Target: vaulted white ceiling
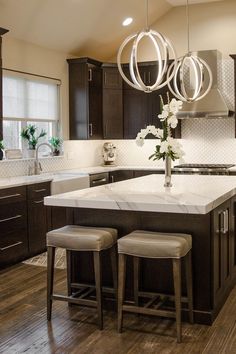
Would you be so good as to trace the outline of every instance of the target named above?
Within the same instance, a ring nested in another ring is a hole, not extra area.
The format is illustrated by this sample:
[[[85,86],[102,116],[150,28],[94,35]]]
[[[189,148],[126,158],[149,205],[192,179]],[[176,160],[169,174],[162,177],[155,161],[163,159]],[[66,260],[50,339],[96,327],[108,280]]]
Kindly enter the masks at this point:
[[[127,35],[144,27],[145,23],[145,0],[0,0],[0,26],[10,30],[9,35],[13,37],[45,47],[75,55],[94,56],[102,60],[110,58],[116,51],[121,42]],[[173,6],[177,6],[185,4],[186,0],[149,0],[149,22],[152,23],[169,11]],[[134,22],[129,27],[122,27],[121,23],[125,18],[130,16],[134,18]],[[196,3],[218,1],[223,0],[189,0],[189,3]]]

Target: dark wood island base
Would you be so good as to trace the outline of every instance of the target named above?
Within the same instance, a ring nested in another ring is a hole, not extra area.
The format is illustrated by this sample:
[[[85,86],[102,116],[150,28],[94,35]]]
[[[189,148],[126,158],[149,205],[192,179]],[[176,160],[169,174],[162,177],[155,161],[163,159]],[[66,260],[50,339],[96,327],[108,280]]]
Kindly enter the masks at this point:
[[[194,305],[194,319],[196,323],[205,324],[212,324],[227,298],[236,281],[236,252],[235,229],[235,214],[236,199],[235,196],[219,206],[208,214],[192,214],[164,213],[136,211],[73,208],[73,215],[74,225],[113,227],[118,229],[120,238],[134,230],[140,229],[152,231],[175,232],[188,233],[192,235],[193,245],[193,283]],[[141,268],[140,291],[159,292],[173,294],[171,274],[171,263],[167,260],[150,260],[142,259]],[[71,257],[72,277],[72,282],[77,282],[93,284],[94,280],[92,257],[88,252],[78,255],[74,252]],[[112,286],[111,264],[108,257],[104,257],[103,268],[103,286]],[[127,296],[132,297],[132,264],[128,259],[127,268]],[[183,276],[182,286],[183,294],[187,294]],[[183,310],[183,319],[187,318],[187,310]],[[184,264],[182,270],[184,273]]]

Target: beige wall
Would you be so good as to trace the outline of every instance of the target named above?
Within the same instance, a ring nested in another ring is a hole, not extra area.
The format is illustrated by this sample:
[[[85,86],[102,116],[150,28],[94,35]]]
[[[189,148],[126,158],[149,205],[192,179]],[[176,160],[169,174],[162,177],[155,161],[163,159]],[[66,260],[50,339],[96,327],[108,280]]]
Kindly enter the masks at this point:
[[[236,54],[236,0],[226,0],[224,1],[205,4],[191,5],[189,9],[190,17],[190,49],[194,50],[217,49],[222,52],[223,56],[226,57],[230,54]],[[176,7],[171,10],[154,24],[151,27],[167,36],[171,40],[175,47],[178,57],[186,53],[187,46],[186,29],[186,9],[184,5],[180,7]],[[153,51],[151,50],[152,46],[147,43],[143,43],[142,47],[140,47],[140,60],[151,60],[155,59]],[[127,52],[124,56],[124,61],[127,61]],[[116,60],[116,58],[112,58],[111,61]]]
[[[8,34],[3,37],[3,48],[2,52],[3,58],[3,67],[10,69],[13,69],[60,79],[62,81],[61,90],[61,106],[62,130],[64,139],[68,138],[68,115],[69,117],[68,108],[68,75],[66,58],[69,57],[67,54],[54,51],[41,47],[19,40],[11,38]]]

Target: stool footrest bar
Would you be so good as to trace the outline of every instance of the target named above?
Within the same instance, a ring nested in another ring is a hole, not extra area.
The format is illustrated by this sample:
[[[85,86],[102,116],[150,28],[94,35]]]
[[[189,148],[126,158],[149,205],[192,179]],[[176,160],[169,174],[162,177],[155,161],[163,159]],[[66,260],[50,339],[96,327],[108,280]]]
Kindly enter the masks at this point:
[[[147,315],[161,316],[166,317],[170,317],[175,318],[176,316],[175,312],[162,310],[157,310],[149,308],[145,308],[136,306],[127,305],[123,305],[122,308],[122,310],[127,312],[134,313],[142,314]]]

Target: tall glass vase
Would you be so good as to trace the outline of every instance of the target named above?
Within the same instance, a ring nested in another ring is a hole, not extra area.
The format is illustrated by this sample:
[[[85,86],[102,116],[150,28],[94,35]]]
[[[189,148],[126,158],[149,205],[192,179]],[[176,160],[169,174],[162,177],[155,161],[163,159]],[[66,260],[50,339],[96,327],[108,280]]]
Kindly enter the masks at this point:
[[[166,156],[165,161],[165,182],[164,187],[172,187],[171,178],[171,161],[172,161],[170,157],[168,156]]]

